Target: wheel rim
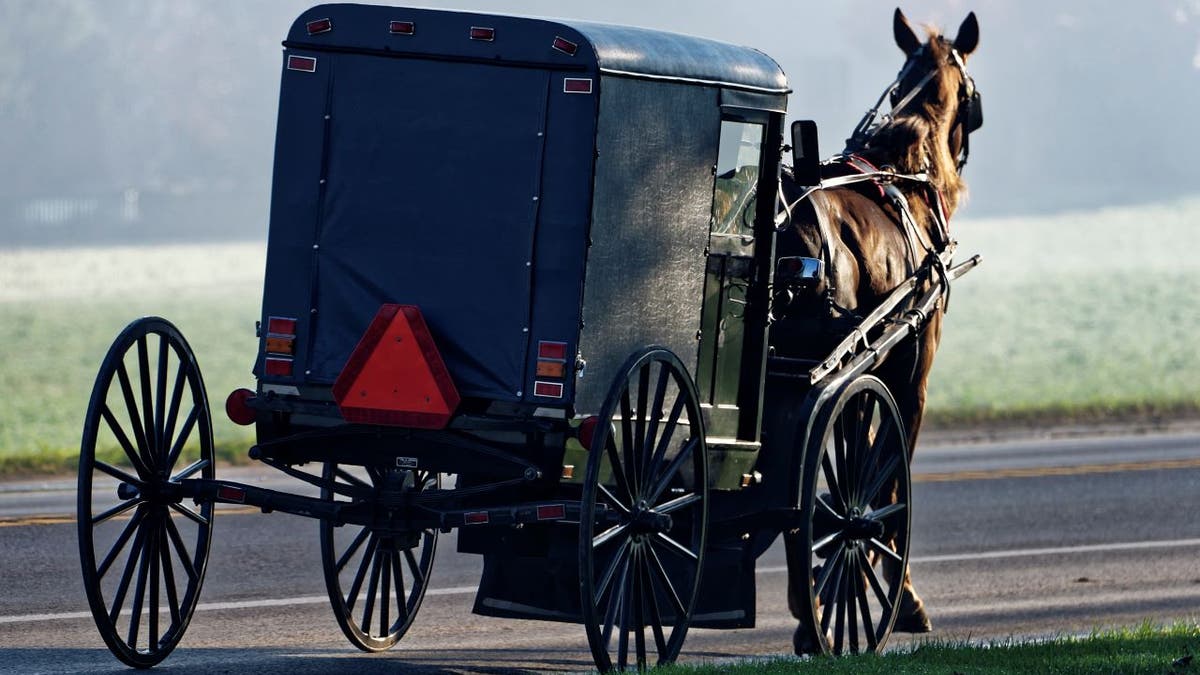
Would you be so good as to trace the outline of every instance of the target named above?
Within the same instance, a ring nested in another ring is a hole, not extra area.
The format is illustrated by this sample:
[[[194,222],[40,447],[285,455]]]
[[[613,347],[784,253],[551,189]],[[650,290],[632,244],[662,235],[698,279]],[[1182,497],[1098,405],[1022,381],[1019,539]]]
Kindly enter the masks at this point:
[[[805,535],[804,568],[809,570],[808,590],[813,640],[828,654],[881,650],[891,632],[907,566],[910,517],[910,483],[907,442],[896,405],[882,382],[868,375],[851,383],[837,397],[824,417],[818,444],[810,447],[801,505],[808,517]]]
[[[80,455],[77,510],[78,536],[85,591],[100,634],[112,653],[129,665],[145,668],[162,660],[178,643],[196,606],[206,566],[212,530],[213,503],[184,504],[179,492],[179,480],[198,477],[214,478],[211,419],[202,379],[193,353],[176,328],[163,319],[147,318],[131,323],[113,343],[98,373],[86,417]]]
[[[335,616],[349,641],[362,650],[372,652],[384,650],[396,644],[412,624],[428,585],[437,543],[437,531],[433,529],[411,529],[394,522],[389,526],[367,527],[356,525],[335,526],[329,520],[321,520],[322,567]],[[377,503],[387,498],[390,493],[421,492],[440,488],[440,475],[428,472],[370,468],[353,470],[327,462],[324,471],[324,479],[357,489],[372,488]],[[334,492],[324,487],[321,497],[332,500]]]
[[[599,418],[613,423],[597,425],[584,484],[581,523],[580,566],[583,618],[594,659],[600,671],[673,663],[685,638],[698,593],[707,526],[708,499],[706,446],[694,384],[679,360],[665,349],[652,349],[630,358],[611,390]]]

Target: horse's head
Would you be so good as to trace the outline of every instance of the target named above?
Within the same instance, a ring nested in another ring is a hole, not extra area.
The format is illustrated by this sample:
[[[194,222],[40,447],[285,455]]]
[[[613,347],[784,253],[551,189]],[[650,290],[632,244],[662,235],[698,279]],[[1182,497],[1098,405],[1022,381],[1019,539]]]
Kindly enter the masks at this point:
[[[906,61],[891,91],[892,119],[899,122],[905,118],[917,117],[931,127],[936,135],[944,140],[946,156],[925,158],[931,162],[949,159],[959,173],[965,164],[969,150],[969,134],[981,127],[983,121],[980,95],[966,67],[966,61],[978,46],[979,28],[975,13],[971,12],[962,23],[955,38],[949,40],[933,29],[928,29],[929,37],[925,43],[921,42],[901,10],[897,8],[894,15],[893,28],[896,43],[905,54]]]

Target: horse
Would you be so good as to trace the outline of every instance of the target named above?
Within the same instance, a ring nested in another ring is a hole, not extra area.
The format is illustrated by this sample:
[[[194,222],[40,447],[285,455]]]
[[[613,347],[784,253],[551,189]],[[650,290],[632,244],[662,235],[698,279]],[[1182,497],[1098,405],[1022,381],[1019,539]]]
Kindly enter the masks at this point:
[[[974,12],[966,17],[952,41],[930,27],[926,41],[921,41],[899,8],[893,18],[894,40],[906,57],[904,65],[889,91],[893,108],[878,121],[874,119],[882,102],[862,121],[840,156],[826,163],[823,172],[922,175],[928,180],[864,181],[816,190],[795,183],[785,166],[782,182],[782,198],[792,205],[790,223],[779,233],[777,247],[780,256],[798,255],[824,260],[824,277],[806,298],[797,299],[826,318],[830,342],[809,344],[810,356],[825,356],[821,350],[840,339],[836,324],[869,313],[921,263],[920,256],[932,254],[949,246],[948,221],[966,195],[961,172],[969,152],[969,134],[983,123],[979,97],[965,64],[978,45],[979,27]],[[907,433],[910,463],[923,419],[928,378],[942,330],[943,298],[909,348],[896,347],[875,373],[894,395]],[[789,545],[788,599],[792,614],[801,621],[792,643],[797,654],[819,652],[804,624],[808,571],[796,569]],[[925,605],[914,589],[905,568],[894,631],[920,633],[933,630]]]

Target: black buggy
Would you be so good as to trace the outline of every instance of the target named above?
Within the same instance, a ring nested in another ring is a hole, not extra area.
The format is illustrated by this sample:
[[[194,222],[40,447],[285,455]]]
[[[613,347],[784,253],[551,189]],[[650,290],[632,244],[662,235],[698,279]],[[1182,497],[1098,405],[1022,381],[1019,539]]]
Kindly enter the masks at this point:
[[[773,346],[772,297],[803,289],[821,272],[817,260],[775,257],[776,214],[787,83],[775,61],[753,49],[642,29],[428,10],[326,4],[303,13],[284,43],[269,240],[254,389],[232,392],[226,414],[258,431],[250,457],[320,489],[317,498],[224,481],[215,477],[210,407],[195,357],[181,334],[163,318],[139,318],[122,331],[102,364],[88,410],[80,459],[78,525],[85,589],[100,633],[114,655],[131,666],[151,667],[176,647],[199,600],[218,503],[241,504],[318,519],[323,569],[334,614],[350,642],[368,652],[392,647],[412,624],[429,584],[438,534],[457,529],[459,550],[485,557],[474,611],[486,615],[582,623],[598,669],[640,667],[676,660],[689,627],[737,628],[755,625],[755,561],[783,531],[796,535],[799,569],[808,571],[810,624],[827,652],[879,650],[889,637],[909,546],[909,495],[906,437],[891,395],[869,371],[919,324],[891,319],[905,307],[932,307],[944,289],[908,283],[821,362],[798,359]]]

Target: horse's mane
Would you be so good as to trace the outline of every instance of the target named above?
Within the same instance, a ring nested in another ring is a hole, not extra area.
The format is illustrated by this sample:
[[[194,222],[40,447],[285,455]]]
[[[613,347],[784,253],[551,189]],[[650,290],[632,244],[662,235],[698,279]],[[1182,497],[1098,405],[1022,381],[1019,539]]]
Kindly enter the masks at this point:
[[[949,145],[949,136],[954,126],[959,90],[962,85],[962,74],[951,63],[951,43],[942,37],[936,28],[927,26],[929,50],[939,72],[933,79],[927,91],[889,125],[880,130],[861,154],[877,165],[891,165],[901,173],[918,173],[924,171],[943,196],[949,216],[966,195],[966,187],[958,172],[957,162]]]

